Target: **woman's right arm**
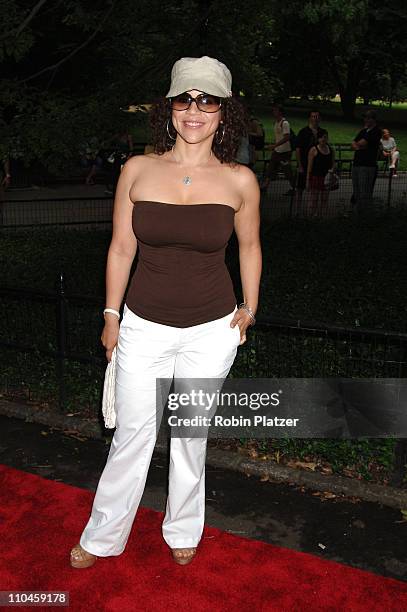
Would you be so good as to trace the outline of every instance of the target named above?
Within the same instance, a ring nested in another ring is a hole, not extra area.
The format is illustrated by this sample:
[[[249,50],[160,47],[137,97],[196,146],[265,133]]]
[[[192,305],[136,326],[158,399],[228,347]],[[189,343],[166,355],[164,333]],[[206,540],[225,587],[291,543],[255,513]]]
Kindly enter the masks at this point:
[[[123,167],[117,186],[113,212],[113,227],[112,238],[108,252],[106,270],[106,307],[119,311],[129,279],[130,271],[137,249],[137,241],[132,228],[132,218],[133,204],[129,196],[130,190],[137,177],[139,163],[136,156],[127,161]],[[102,343],[106,349],[106,357],[110,362],[112,352],[117,342],[119,331],[119,320],[113,313],[105,313],[105,324],[101,338]]]
[[[308,155],[307,173],[306,180],[306,188],[308,191],[309,187],[310,178],[312,174],[312,173],[314,157],[315,157],[317,152],[315,147],[312,147],[309,152]]]

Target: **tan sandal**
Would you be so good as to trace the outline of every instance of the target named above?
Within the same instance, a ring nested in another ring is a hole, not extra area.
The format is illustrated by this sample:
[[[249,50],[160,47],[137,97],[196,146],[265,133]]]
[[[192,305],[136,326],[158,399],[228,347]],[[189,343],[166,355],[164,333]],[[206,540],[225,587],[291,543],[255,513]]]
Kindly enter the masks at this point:
[[[91,566],[96,562],[97,556],[84,550],[80,544],[78,544],[72,548],[70,558],[70,562],[72,567],[77,568],[86,568]]]
[[[173,558],[176,563],[182,565],[186,565],[192,561],[196,553],[197,548],[175,548],[171,549]]]

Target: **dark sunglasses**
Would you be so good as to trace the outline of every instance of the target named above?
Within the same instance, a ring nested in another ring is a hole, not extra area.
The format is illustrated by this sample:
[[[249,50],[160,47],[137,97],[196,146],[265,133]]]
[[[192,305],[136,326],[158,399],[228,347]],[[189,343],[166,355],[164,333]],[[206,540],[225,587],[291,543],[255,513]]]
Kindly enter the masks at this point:
[[[185,111],[191,106],[192,102],[195,102],[198,109],[204,112],[211,113],[217,112],[221,107],[221,98],[210,94],[203,93],[194,98],[186,92],[174,97],[170,98],[171,109],[177,111]]]

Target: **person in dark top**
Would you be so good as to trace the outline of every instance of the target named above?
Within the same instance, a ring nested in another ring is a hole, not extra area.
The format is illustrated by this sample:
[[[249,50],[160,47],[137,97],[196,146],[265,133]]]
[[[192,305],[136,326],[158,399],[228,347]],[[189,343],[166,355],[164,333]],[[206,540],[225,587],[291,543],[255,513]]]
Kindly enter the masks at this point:
[[[243,109],[231,90],[232,77],[227,67],[213,57],[185,58],[173,64],[170,91],[153,106],[151,114],[153,153],[130,157],[121,171],[114,202],[112,238],[107,257],[105,321],[101,339],[109,362],[115,356],[115,402],[116,428],[105,467],[99,481],[89,519],[77,544],[71,549],[70,564],[76,568],[91,567],[97,558],[120,555],[125,549],[143,492],[170,383],[177,397],[187,384],[188,414],[191,422],[198,409],[190,396],[196,392],[195,380],[214,393],[220,389],[234,361],[239,346],[245,342],[248,328],[255,323],[262,263],[259,233],[260,216],[259,212],[260,192],[256,176],[250,169],[234,162],[239,142],[246,129]],[[171,429],[168,494],[161,532],[175,562],[183,566],[193,560],[203,533],[205,509],[205,464],[208,427],[191,423],[188,435],[180,436]],[[243,302],[238,306],[232,280],[225,262],[225,249],[234,230],[238,241]],[[217,409],[216,395],[211,406],[200,401],[200,410]],[[138,257],[135,273],[129,278],[136,252]],[[126,293],[122,319],[119,311]],[[186,405],[177,407],[175,418]]]
[[[318,141],[318,135],[320,131],[320,123],[321,119],[319,111],[315,110],[310,110],[308,117],[308,125],[301,129],[298,133],[296,139],[297,176],[296,193],[295,203],[297,215],[301,213],[303,192],[306,187],[308,156],[310,149],[316,145]]]
[[[250,167],[253,168],[257,160],[257,151],[263,151],[265,144],[265,131],[263,126],[258,118],[253,115],[252,111],[249,107],[248,111],[249,115],[248,130],[248,134],[250,150]]]
[[[372,209],[373,190],[377,174],[377,161],[381,138],[382,138],[382,131],[377,124],[377,117],[375,111],[369,110],[363,115],[364,121],[364,127],[356,136],[351,145],[355,153],[352,168],[353,200],[358,214],[363,215],[370,213]]]
[[[110,143],[110,148],[111,152],[108,159],[108,177],[105,194],[114,195],[115,193],[121,170],[127,159],[132,155],[133,147],[133,138],[127,127],[113,136]]]
[[[334,151],[332,147],[328,144],[328,131],[320,128],[316,145],[310,148],[308,155],[307,166],[307,176],[306,185],[311,195],[309,214],[313,216],[319,216],[326,215],[329,192],[325,186],[325,179],[328,173],[333,171],[335,162]]]
[[[308,153],[311,147],[316,145],[317,143],[318,132],[320,131],[320,123],[321,119],[319,111],[311,110],[308,117],[308,125],[301,129],[298,133],[296,139],[296,152],[298,168],[298,173],[303,176],[301,177],[302,181],[302,189],[305,189],[306,183],[306,170],[308,162]]]

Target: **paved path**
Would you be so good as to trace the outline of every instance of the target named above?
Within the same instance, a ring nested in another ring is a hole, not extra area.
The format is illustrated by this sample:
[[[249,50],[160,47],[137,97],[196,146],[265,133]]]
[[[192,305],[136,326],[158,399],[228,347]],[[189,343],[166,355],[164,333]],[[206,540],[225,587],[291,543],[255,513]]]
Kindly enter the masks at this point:
[[[2,224],[9,225],[54,223],[69,223],[89,221],[91,223],[110,220],[112,212],[112,197],[105,193],[105,185],[88,186],[83,184],[73,185],[62,185],[37,189],[11,189],[6,192],[6,202],[2,203]],[[271,183],[267,193],[263,194],[261,206],[264,219],[270,220],[290,215],[290,211],[296,199],[285,194],[289,186],[287,180],[279,179]],[[328,216],[344,215],[351,207],[350,200],[352,193],[352,183],[350,178],[340,178],[340,189],[330,194],[328,206]],[[399,174],[397,179],[392,179],[391,190],[391,207],[407,209],[407,171]],[[374,203],[380,209],[387,209],[389,189],[389,177],[379,177],[376,182],[374,194]],[[309,196],[306,192],[303,198],[304,203]],[[78,201],[70,200],[75,197]]]
[[[315,555],[400,580],[407,580],[407,561],[405,543],[406,522],[402,523],[400,511],[377,504],[359,501],[355,498],[329,497],[317,492],[312,493],[297,486],[279,482],[262,482],[257,478],[218,468],[206,467],[206,523],[232,533]],[[109,447],[105,442],[66,434],[42,425],[0,415],[0,429],[2,433],[0,444],[0,462],[18,469],[94,491],[107,458]],[[146,487],[141,504],[159,511],[165,511],[168,463],[166,454],[154,452]]]
[[[284,216],[290,216],[291,206],[295,212],[296,196],[292,196],[286,195],[289,187],[288,182],[282,179],[271,183],[269,188],[266,193],[262,195],[262,209],[264,218],[271,220]],[[397,178],[392,180],[390,194],[389,191],[389,181],[388,177],[379,177],[376,182],[374,192],[374,204],[379,209],[383,209],[387,208],[390,196],[391,207],[407,209],[407,173],[400,173]],[[323,216],[336,216],[345,214],[352,208],[351,201],[352,191],[353,193],[351,178],[340,178],[340,189],[330,192],[328,202],[328,212]],[[306,206],[310,199],[309,193],[304,192],[302,202]]]

